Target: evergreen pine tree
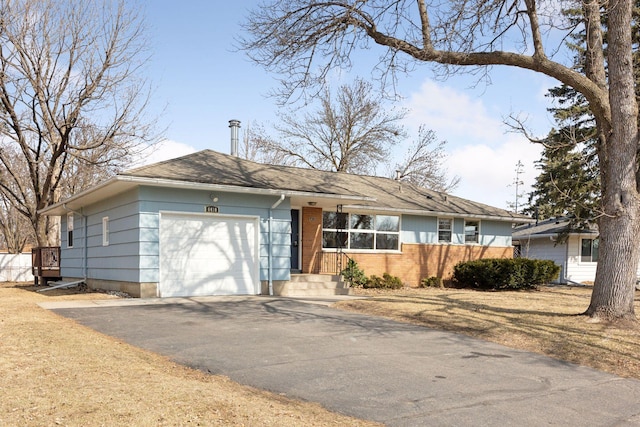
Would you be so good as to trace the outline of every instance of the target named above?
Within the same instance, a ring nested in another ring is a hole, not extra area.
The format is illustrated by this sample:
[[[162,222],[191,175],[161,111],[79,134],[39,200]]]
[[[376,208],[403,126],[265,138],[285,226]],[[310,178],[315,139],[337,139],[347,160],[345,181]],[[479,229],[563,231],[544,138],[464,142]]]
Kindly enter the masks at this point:
[[[570,218],[570,228],[576,230],[596,223],[599,216],[600,192],[600,178],[597,157],[598,144],[596,125],[584,96],[567,85],[560,85],[549,90],[547,95],[555,100],[558,106],[551,109],[559,129],[553,129],[543,141],[544,147],[542,157],[536,164],[540,171],[529,197],[529,205],[525,212],[542,220],[554,217],[565,216]],[[640,18],[640,0],[636,4],[633,28],[634,48],[637,88],[640,84],[640,71],[639,60],[640,32],[638,26]],[[582,30],[575,34],[568,44],[576,53],[574,60],[576,68],[583,71],[585,34]],[[580,16],[580,11],[568,9],[563,12],[577,25]]]

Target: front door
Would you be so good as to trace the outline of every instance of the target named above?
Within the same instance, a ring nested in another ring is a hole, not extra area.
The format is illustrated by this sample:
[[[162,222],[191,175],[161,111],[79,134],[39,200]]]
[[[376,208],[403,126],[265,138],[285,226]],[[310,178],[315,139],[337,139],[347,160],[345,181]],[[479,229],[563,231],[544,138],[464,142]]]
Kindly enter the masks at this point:
[[[299,216],[300,210],[295,209],[291,211],[291,268],[290,266],[292,272],[300,272],[299,257]]]

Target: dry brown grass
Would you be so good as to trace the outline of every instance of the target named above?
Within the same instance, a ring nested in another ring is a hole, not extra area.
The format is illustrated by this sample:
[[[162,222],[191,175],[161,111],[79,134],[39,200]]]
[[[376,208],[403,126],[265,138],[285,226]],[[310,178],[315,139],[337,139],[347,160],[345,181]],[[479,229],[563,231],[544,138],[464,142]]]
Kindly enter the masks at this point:
[[[33,292],[33,287],[0,284],[0,425],[40,426],[51,425],[239,425],[318,426],[341,425],[376,425],[326,411],[317,404],[295,401],[281,396],[239,385],[221,376],[213,376],[178,365],[161,356],[137,348],[89,329],[37,306],[37,302],[71,299],[109,298],[107,294],[56,290],[41,294]],[[338,302],[339,308],[377,315],[468,335],[591,367],[626,377],[640,378],[640,330],[637,325],[615,325],[591,322],[579,315],[588,305],[591,289],[558,287],[522,292],[481,292],[451,289],[416,289],[381,292],[357,290],[372,299]]]
[[[378,291],[356,290],[356,294],[369,295],[372,299],[344,301],[337,304],[339,308],[366,313],[468,335],[519,349],[527,350],[626,377],[640,378],[640,327],[636,324],[611,324],[590,322],[589,318],[580,315],[588,307],[591,287],[545,287],[534,291],[504,292],[486,292],[452,289],[407,289],[396,291]],[[636,296],[636,312],[640,302]]]
[[[0,426],[53,426],[57,425],[90,426],[132,425],[141,426],[224,425],[246,426],[267,425],[287,426],[378,425],[329,412],[316,404],[296,401],[270,393],[239,385],[221,376],[213,376],[178,365],[161,356],[137,348],[89,329],[37,306],[37,302],[54,300],[109,298],[106,294],[96,293],[75,294],[71,291],[57,290],[36,294],[31,287],[0,284]]]

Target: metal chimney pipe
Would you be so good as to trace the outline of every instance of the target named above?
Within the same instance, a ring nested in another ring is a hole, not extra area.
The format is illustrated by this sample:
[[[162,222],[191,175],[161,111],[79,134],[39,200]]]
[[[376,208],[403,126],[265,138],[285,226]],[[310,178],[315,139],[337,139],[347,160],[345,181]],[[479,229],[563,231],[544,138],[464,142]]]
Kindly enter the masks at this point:
[[[231,150],[230,154],[233,156],[238,157],[238,147],[239,135],[240,121],[236,119],[231,119],[233,120],[229,120],[229,126],[231,130]]]

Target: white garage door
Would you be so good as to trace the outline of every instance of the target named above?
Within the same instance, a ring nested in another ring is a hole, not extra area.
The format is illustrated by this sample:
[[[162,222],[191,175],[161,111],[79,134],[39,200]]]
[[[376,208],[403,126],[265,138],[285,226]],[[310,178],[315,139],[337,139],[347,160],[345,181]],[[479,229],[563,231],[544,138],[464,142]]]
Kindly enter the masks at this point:
[[[159,289],[161,297],[243,294],[258,294],[259,285],[257,218],[217,216],[193,214],[161,213],[160,222],[160,278]]]

